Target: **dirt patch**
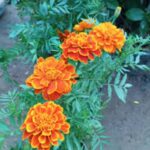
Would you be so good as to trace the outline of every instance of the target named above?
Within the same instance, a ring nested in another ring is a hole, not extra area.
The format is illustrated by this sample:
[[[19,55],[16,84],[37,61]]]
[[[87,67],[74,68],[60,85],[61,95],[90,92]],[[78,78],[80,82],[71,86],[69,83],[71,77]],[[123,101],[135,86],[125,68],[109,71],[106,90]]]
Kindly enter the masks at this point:
[[[18,16],[17,15],[17,11],[13,6],[9,6],[9,4],[6,8],[5,12],[4,13],[0,18],[0,48],[9,48],[13,46],[11,45],[13,45],[15,41],[9,38],[9,32],[12,26],[16,25],[15,24],[20,22],[20,20]]]
[[[142,74],[140,73],[135,76],[130,76],[129,78],[129,82],[133,84],[133,86],[129,91],[126,104],[120,102],[116,96],[114,96],[108,107],[105,111],[104,114],[105,118],[103,121],[103,123],[106,129],[106,135],[110,136],[110,145],[106,146],[105,150],[150,150],[150,126],[149,128],[150,120],[150,90],[150,77],[148,73],[146,74]]]

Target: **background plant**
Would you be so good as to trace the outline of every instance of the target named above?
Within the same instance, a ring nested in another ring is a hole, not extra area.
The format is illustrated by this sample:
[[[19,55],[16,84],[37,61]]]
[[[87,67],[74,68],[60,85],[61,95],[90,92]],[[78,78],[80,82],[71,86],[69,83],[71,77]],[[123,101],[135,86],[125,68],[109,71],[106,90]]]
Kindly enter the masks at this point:
[[[134,0],[130,1],[118,0],[107,0],[106,3],[107,8],[111,10],[111,11],[114,10],[117,6],[121,6],[122,8],[122,12],[120,16],[117,20],[117,23],[123,26],[126,31],[134,33],[137,33],[143,35],[148,35],[150,32],[150,1],[146,0]]]

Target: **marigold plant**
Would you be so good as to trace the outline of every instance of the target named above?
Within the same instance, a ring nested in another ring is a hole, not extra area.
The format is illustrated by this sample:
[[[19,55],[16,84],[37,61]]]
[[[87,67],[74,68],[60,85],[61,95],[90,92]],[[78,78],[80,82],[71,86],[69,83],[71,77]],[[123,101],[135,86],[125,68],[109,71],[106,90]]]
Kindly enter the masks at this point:
[[[126,102],[127,93],[132,84],[128,83],[127,76],[129,68],[149,69],[146,65],[140,64],[140,59],[143,55],[147,55],[140,50],[147,48],[150,42],[150,37],[141,37],[127,34],[126,38],[124,32],[111,22],[103,22],[107,20],[115,22],[120,13],[120,8],[117,8],[113,16],[109,16],[109,12],[100,11],[104,2],[100,0],[83,1],[77,0],[73,1],[49,0],[36,1],[27,0],[23,1],[18,1],[18,8],[22,11],[22,15],[27,14],[30,21],[26,23],[17,24],[10,37],[18,37],[18,42],[15,47],[0,53],[2,63],[4,68],[9,65],[12,60],[11,57],[15,58],[19,56],[25,61],[32,60],[33,64],[37,61],[32,74],[26,80],[26,85],[19,85],[14,91],[10,91],[7,95],[1,95],[0,98],[2,105],[0,112],[0,150],[6,149],[6,142],[10,139],[14,138],[13,147],[9,144],[11,150],[27,150],[31,149],[46,150],[100,150],[104,149],[104,144],[107,143],[107,137],[104,133],[104,128],[102,123],[103,115],[103,110],[111,99],[114,92],[122,102]],[[95,19],[83,19],[88,16]],[[10,60],[7,63],[3,60]],[[31,62],[28,67],[32,67]],[[57,100],[55,104],[52,100]],[[82,17],[83,21],[79,22]],[[21,126],[19,130],[18,125]]]
[[[96,38],[99,45],[103,50],[109,53],[116,53],[114,52],[118,49],[120,52],[123,46],[124,46],[125,40],[125,36],[123,30],[122,30],[118,28],[110,22],[103,22],[105,23],[100,23],[100,24],[94,27],[93,26],[93,30],[91,30],[90,34],[95,36],[95,38]]]
[[[80,23],[75,25],[73,29],[76,31],[80,32],[85,30],[86,29],[91,29],[94,25],[94,24],[93,20],[87,19],[89,20],[84,20],[80,22]]]
[[[66,39],[62,44],[61,47],[63,51],[62,53],[62,57],[67,59],[68,58],[69,58],[75,61],[79,61],[84,63],[88,63],[88,60],[92,60],[94,59],[94,55],[99,56],[101,56],[101,50],[94,36],[90,35],[86,34],[88,33],[82,32],[78,33],[72,32]]]
[[[22,138],[23,140],[28,138],[30,143],[33,148],[38,148],[38,150],[50,150],[50,147],[53,146],[57,146],[60,139],[62,141],[64,140],[64,136],[63,133],[68,135],[70,127],[69,123],[66,122],[66,117],[63,113],[63,108],[60,106],[52,102],[47,102],[43,104],[39,103],[35,105],[31,108],[30,109],[24,122],[20,128],[22,131],[23,129],[23,134]]]
[[[29,86],[34,88],[36,94],[41,93],[42,93],[43,96],[45,100],[55,100],[61,97],[61,96],[70,92],[72,88],[72,84],[75,84],[77,75],[75,71],[75,67],[72,65],[67,63],[62,59],[58,60],[53,57],[49,57],[45,59],[41,57],[42,58],[39,58],[36,65],[35,65],[33,74],[28,77],[26,81],[26,84]]]

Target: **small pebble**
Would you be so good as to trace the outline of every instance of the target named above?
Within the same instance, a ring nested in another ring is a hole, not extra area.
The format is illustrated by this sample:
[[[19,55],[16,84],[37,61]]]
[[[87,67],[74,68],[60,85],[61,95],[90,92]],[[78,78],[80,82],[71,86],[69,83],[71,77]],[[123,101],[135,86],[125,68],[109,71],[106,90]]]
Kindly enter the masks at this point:
[[[140,104],[140,102],[138,101],[133,101],[134,104]]]

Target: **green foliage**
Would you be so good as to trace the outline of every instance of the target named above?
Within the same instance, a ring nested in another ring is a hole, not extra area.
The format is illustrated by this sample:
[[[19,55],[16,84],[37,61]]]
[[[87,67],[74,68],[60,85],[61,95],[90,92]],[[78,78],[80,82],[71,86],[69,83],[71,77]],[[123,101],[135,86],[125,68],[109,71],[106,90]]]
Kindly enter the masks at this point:
[[[139,21],[143,20],[144,16],[144,11],[138,8],[133,8],[129,9],[126,13],[127,18],[133,21]]]
[[[85,150],[92,149],[90,150],[103,149],[103,144],[107,144],[107,136],[104,135],[104,128],[101,123],[102,117],[103,119],[102,111],[106,106],[108,102],[112,97],[112,91],[114,90],[119,98],[125,103],[128,88],[132,86],[130,83],[127,83],[127,73],[130,67],[134,69],[141,67],[141,69],[150,69],[147,67],[142,67],[143,66],[140,62],[140,57],[147,53],[141,52],[142,48],[146,46],[150,41],[149,37],[143,39],[143,38],[136,36],[128,36],[125,46],[121,53],[116,54],[112,57],[108,54],[103,54],[103,57],[99,58],[98,57],[86,65],[77,63],[73,63],[77,68],[78,73],[79,77],[77,84],[73,88],[72,92],[66,95],[59,99],[56,103],[61,105],[64,109],[64,113],[65,113],[71,126],[70,134],[66,136],[64,141],[57,147],[52,148],[55,150],[75,150],[73,149]],[[0,99],[1,105],[3,106],[0,110],[1,117],[0,125],[5,132],[5,135],[2,134],[0,139],[2,143],[7,137],[14,136],[19,138],[16,147],[11,148],[17,150],[24,150],[29,149],[28,142],[21,142],[21,132],[19,131],[19,127],[23,121],[29,108],[35,104],[39,102],[44,102],[43,98],[39,95],[34,95],[33,90],[24,85],[20,85],[20,89],[10,92],[6,95],[2,95]],[[103,99],[104,94],[102,90],[98,90],[103,88],[106,86],[108,89],[108,98]],[[6,123],[4,122],[5,118],[9,119],[9,120],[13,129],[16,129],[11,132]],[[116,74],[114,77],[114,73]],[[72,61],[69,62],[72,63]]]
[[[17,6],[20,11],[20,15],[23,16],[29,16],[29,18],[28,23],[16,24],[18,25],[14,26],[10,35],[11,38],[17,38],[20,45],[21,44],[22,45],[21,56],[28,58],[31,62],[31,59],[34,63],[38,57],[41,56],[46,57],[50,55],[55,55],[56,57],[60,56],[61,51],[60,48],[60,41],[58,37],[57,31],[59,30],[63,31],[67,29],[71,30],[73,26],[74,25],[82,19],[85,18],[90,18],[90,17],[100,20],[98,21],[106,20],[107,16],[105,13],[105,8],[103,2],[104,1],[94,0],[90,1],[84,0],[83,1],[77,0],[73,1],[61,0],[54,1],[54,0],[35,1],[25,0],[20,0],[17,5]]]
[[[113,10],[118,6],[122,7],[122,11],[121,15],[118,19],[117,21],[118,23],[123,25],[124,29],[128,30],[129,32],[140,33],[142,35],[148,35],[148,34],[150,31],[150,1],[146,0],[145,1],[137,0],[128,1],[118,0],[107,0],[106,2],[106,6],[111,10]]]
[[[97,57],[86,65],[69,60],[69,62],[75,65],[77,72],[79,76],[77,84],[73,88],[72,92],[59,99],[56,103],[61,105],[64,109],[64,112],[67,117],[68,121],[71,125],[71,129],[70,134],[66,136],[64,141],[57,147],[51,148],[54,150],[94,150],[98,149],[102,150],[104,144],[107,144],[107,136],[104,135],[104,128],[100,121],[103,119],[102,111],[107,105],[108,101],[112,99],[113,90],[121,101],[126,102],[127,90],[133,85],[127,82],[127,74],[130,68],[135,69],[139,68],[143,70],[150,71],[149,67],[140,63],[140,58],[144,55],[149,55],[142,50],[150,44],[150,37],[143,38],[138,36],[127,36],[127,41],[121,53],[115,53],[113,56],[103,52],[103,56],[99,58]],[[66,29],[71,30],[74,24],[84,18],[89,18],[91,17],[99,21],[114,20],[114,18],[109,16],[103,1],[95,0],[90,1],[84,0],[83,1],[77,0],[73,1],[61,0],[44,0],[38,1],[20,0],[17,4],[18,9],[21,11],[20,15],[24,16],[29,15],[29,20],[25,23],[17,24],[13,29],[10,35],[11,38],[17,38],[18,42],[15,47],[6,51],[0,49],[0,65],[7,71],[8,66],[15,57],[21,57],[26,58],[35,62],[39,56],[46,57],[52,55],[58,58],[61,54],[60,43],[57,33],[58,28],[62,31]],[[15,146],[10,149],[13,150],[28,150],[32,149],[27,141],[22,142],[19,128],[25,118],[26,114],[30,108],[30,107],[39,102],[43,103],[44,101],[41,95],[35,95],[33,90],[24,85],[19,85],[16,90],[7,93],[0,96],[0,141],[1,149],[3,149],[2,145],[8,137],[17,138]],[[114,9],[118,5],[118,1],[107,0],[106,4],[110,9]],[[126,14],[130,15],[130,18],[134,17],[131,10]],[[104,94],[103,88],[107,86],[108,93]],[[6,120],[10,122],[11,126],[6,124]],[[136,20],[142,19],[138,16]]]

